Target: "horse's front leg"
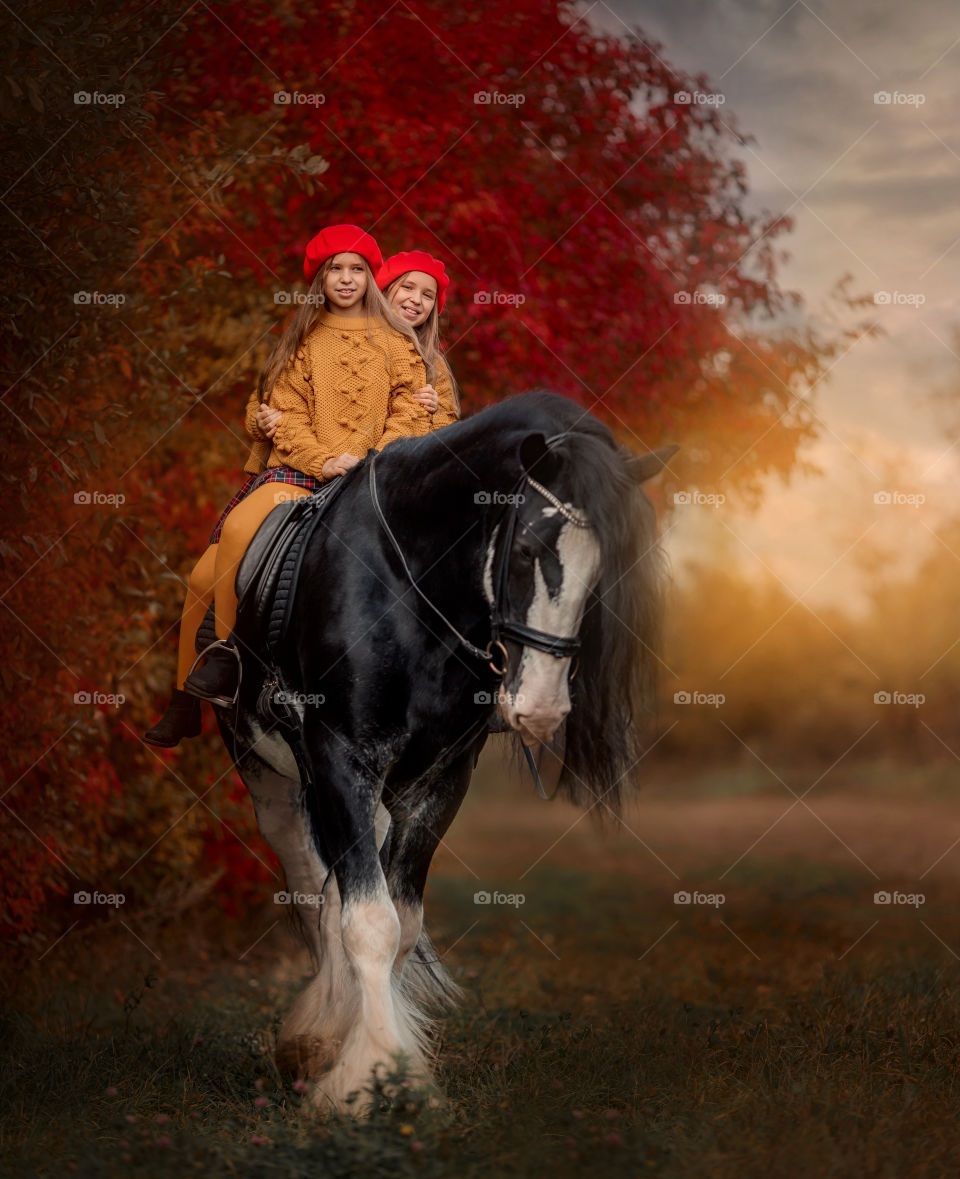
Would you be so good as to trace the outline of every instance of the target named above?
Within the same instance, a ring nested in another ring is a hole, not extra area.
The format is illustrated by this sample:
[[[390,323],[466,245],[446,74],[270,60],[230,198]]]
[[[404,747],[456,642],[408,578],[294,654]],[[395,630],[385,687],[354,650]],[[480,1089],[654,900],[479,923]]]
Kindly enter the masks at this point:
[[[401,937],[395,968],[405,1000],[414,1007],[408,1014],[416,1023],[422,1023],[424,1016],[416,1009],[420,1006],[449,1006],[458,999],[460,992],[440,963],[423,928],[423,896],[430,865],[436,849],[456,815],[467,791],[479,751],[486,735],[433,779],[424,794],[422,783],[417,783],[416,792],[419,800],[413,809],[405,807],[401,797],[391,804],[393,813],[387,873],[388,886],[401,923]]]
[[[393,970],[401,941],[401,923],[387,886],[378,851],[377,812],[381,784],[346,746],[332,751],[319,741],[311,749],[314,786],[306,802],[323,861],[330,864],[336,878],[340,901],[337,928],[326,910],[320,926],[322,971],[301,997],[281,1034],[281,1045],[295,1035],[301,1072],[315,1082],[314,1105],[362,1111],[374,1073],[393,1069],[396,1058],[404,1057],[411,1080],[423,1082],[430,1078],[420,1030],[405,1017],[403,1005],[398,1003]],[[360,1091],[360,1099],[351,1107],[347,1098]]]

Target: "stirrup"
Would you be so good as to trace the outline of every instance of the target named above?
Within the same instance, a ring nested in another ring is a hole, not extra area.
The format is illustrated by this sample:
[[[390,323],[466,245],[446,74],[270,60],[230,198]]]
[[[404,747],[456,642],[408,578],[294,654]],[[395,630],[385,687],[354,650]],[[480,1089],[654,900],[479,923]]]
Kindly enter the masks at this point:
[[[237,704],[242,677],[242,659],[238,648],[228,639],[218,639],[209,644],[197,655],[184,680],[184,687],[188,692],[187,683],[201,661],[214,649],[221,648],[228,650],[233,654],[237,662],[237,683],[232,697],[223,696],[206,702],[224,707],[231,707]],[[194,697],[195,699],[202,700],[207,698],[201,697]]]

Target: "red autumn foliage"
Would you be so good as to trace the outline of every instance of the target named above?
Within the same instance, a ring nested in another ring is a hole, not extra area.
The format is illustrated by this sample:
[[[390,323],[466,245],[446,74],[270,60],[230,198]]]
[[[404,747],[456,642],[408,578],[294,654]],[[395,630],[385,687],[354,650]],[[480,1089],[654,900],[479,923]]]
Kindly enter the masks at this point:
[[[174,629],[187,573],[241,470],[243,405],[284,309],[272,297],[295,283],[304,242],[325,222],[350,219],[374,231],[387,251],[422,246],[442,256],[454,276],[446,333],[466,409],[539,385],[575,396],[636,447],[684,441],[687,481],[707,484],[733,463],[729,481],[748,488],[761,472],[789,470],[812,421],[797,394],[816,379],[840,342],[817,339],[777,283],[775,240],[790,227],[787,219],[750,217],[731,119],[708,106],[676,103],[673,93],[707,86],[670,68],[643,36],[602,37],[555,2],[432,3],[304,5],[263,2],[183,12],[169,0],[135,7],[117,0],[28,2],[2,16],[12,64],[0,87],[3,160],[15,182],[5,197],[1,228],[9,283],[3,302],[16,327],[2,345],[6,497],[2,536],[3,778],[6,931],[39,947],[77,917],[69,895],[81,885],[134,893],[145,906],[222,870],[217,892],[231,912],[266,895],[275,865],[211,727],[185,751],[161,756],[138,741],[172,682]],[[278,92],[323,95],[323,103],[274,102]],[[790,309],[792,328],[761,323]],[[677,302],[684,291],[724,298]]]

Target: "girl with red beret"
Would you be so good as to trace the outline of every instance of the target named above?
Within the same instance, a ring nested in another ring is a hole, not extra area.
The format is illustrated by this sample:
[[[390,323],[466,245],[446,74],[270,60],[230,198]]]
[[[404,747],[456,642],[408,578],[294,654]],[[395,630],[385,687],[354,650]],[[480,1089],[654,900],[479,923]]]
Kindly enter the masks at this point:
[[[387,259],[379,270],[376,281],[395,317],[414,329],[426,369],[427,384],[412,396],[432,414],[431,428],[436,429],[459,420],[459,400],[452,374],[439,349],[439,316],[443,309],[450,282],[443,262],[423,251],[414,250],[398,253]],[[272,438],[282,417],[280,411],[261,402],[257,407],[253,436]]]
[[[282,415],[276,429],[256,443],[243,469],[250,475],[220,517],[206,551],[192,572],[181,622],[177,685],[165,716],[144,735],[150,743],[168,748],[201,731],[200,700],[229,704],[237,687],[239,654],[230,639],[236,617],[235,574],[245,550],[263,520],[279,502],[309,494],[325,482],[348,471],[372,448],[381,449],[397,437],[423,435],[432,428],[431,415],[412,395],[426,385],[426,369],[413,328],[392,314],[374,279],[383,264],[376,240],[354,225],[336,225],[323,230],[307,244],[303,272],[311,288],[270,355],[259,378],[258,403],[268,400]],[[217,643],[207,649],[205,665],[190,674],[196,636],[211,599],[215,601]],[[248,429],[257,413],[248,406]]]

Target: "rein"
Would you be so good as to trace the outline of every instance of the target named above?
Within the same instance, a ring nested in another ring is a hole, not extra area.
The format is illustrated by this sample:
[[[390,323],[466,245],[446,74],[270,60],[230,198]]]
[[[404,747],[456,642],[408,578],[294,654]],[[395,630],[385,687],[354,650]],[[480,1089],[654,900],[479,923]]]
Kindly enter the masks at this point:
[[[495,674],[502,677],[507,673],[510,660],[503,640],[512,640],[523,646],[535,648],[558,659],[573,658],[579,653],[581,642],[579,636],[562,636],[539,630],[508,616],[508,590],[509,558],[519,516],[519,505],[523,500],[523,494],[514,494],[502,521],[505,525],[498,543],[494,579],[494,601],[491,611],[491,640],[486,649],[481,649],[469,640],[435,604],[417,583],[400,545],[385,516],[378,496],[375,471],[376,456],[370,460],[368,481],[372,505],[378,521],[391,545],[412,588],[470,654],[486,663]],[[554,493],[525,473],[517,484],[518,492],[527,485],[545,499],[566,519],[576,527],[587,528],[589,522],[584,514],[563,504]],[[537,765],[529,746],[523,745],[524,753],[539,796],[548,802],[553,796],[545,793]],[[503,667],[497,667],[493,660],[494,648],[499,648],[503,658]]]
[[[429,608],[434,612],[471,655],[486,662],[497,675],[505,675],[507,670],[506,650],[503,643],[504,639],[512,640],[523,646],[533,647],[559,659],[572,658],[579,653],[581,642],[579,636],[564,636],[542,631],[507,616],[509,557],[518,519],[518,507],[523,495],[513,494],[512,504],[506,511],[506,523],[499,541],[494,579],[494,602],[491,611],[492,638],[485,650],[468,640],[420,587],[411,570],[402,549],[385,516],[379,500],[376,481],[376,457],[370,460],[368,481],[372,504],[379,523],[399,560],[410,585]],[[528,475],[523,475],[517,487],[529,486],[546,499],[568,520],[577,527],[588,527],[587,519],[582,513],[565,505],[548,489]],[[497,668],[493,663],[493,650],[498,646],[504,656],[504,668]]]

